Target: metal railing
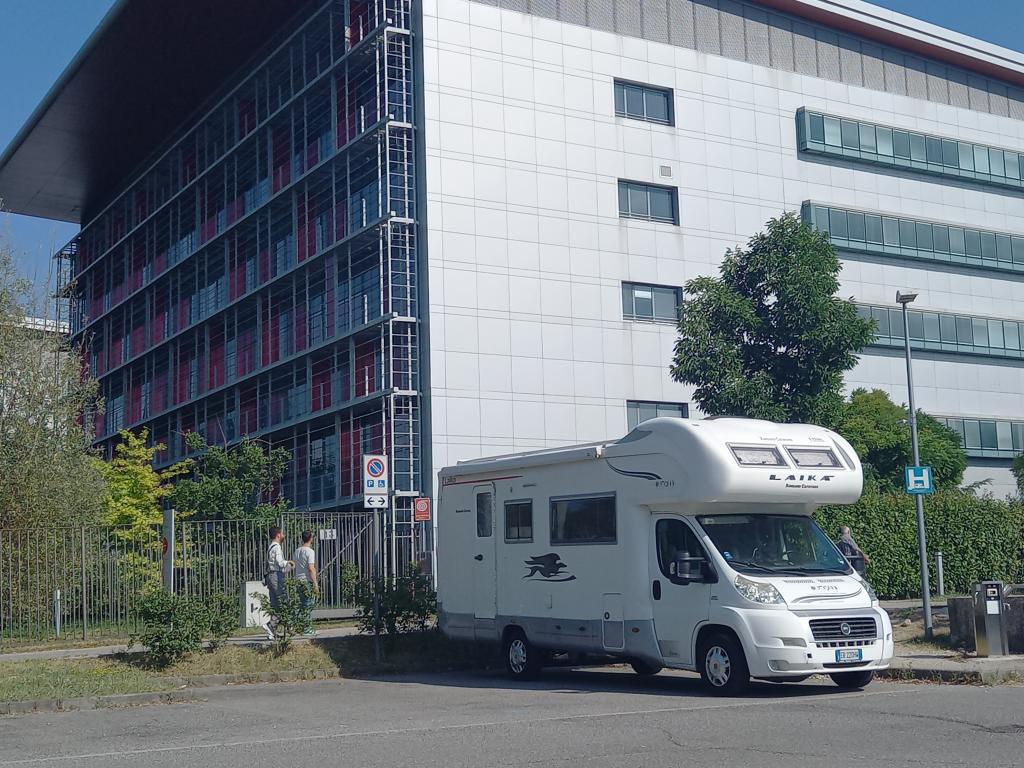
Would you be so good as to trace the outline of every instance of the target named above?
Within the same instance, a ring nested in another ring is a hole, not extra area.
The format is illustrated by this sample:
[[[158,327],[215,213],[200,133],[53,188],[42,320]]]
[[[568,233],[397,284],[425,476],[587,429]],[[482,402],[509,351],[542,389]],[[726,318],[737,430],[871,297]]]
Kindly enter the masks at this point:
[[[68,640],[125,639],[136,629],[133,607],[147,590],[162,588],[163,532],[160,526],[137,528],[109,526],[83,526],[54,529],[0,529],[0,647]],[[263,580],[268,546],[266,526],[247,520],[174,521],[174,585],[177,592],[200,598],[221,592],[240,597],[245,582]],[[292,513],[283,520],[286,556],[290,558],[305,529],[313,532],[321,590],[319,609],[350,609],[356,605],[357,591],[372,578],[374,547],[372,517],[369,513]]]

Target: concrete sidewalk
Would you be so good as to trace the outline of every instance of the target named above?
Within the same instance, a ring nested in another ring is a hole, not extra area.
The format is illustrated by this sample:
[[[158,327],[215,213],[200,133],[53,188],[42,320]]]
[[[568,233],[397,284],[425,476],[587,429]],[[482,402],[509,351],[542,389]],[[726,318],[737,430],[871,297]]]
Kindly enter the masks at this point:
[[[120,645],[93,646],[31,651],[0,653],[0,663],[55,659],[96,658],[124,653],[136,653],[145,650],[142,645]],[[292,642],[301,643],[360,634],[356,627],[333,627],[318,630],[315,636],[296,636]],[[226,644],[261,647],[271,645],[265,635],[261,634],[235,636],[228,639]]]

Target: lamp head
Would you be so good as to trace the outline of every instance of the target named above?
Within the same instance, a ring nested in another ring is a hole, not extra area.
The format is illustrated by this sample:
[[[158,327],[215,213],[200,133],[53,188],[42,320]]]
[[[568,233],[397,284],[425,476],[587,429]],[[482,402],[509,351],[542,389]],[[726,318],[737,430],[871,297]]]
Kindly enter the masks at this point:
[[[896,301],[898,304],[905,305],[913,302],[918,296],[917,292],[899,291],[898,289],[896,296]]]

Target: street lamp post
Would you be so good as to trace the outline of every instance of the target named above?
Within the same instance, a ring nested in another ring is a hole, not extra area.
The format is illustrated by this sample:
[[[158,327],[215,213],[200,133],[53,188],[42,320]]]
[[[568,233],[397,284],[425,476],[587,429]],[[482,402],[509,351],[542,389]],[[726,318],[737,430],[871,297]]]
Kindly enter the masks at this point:
[[[909,420],[911,431],[913,461],[915,466],[920,466],[919,445],[912,373],[912,362],[907,305],[917,298],[917,293],[897,291],[896,301],[902,308],[908,388]],[[916,511],[924,621],[924,632],[926,640],[933,638],[933,628],[930,593],[930,580],[928,568],[926,537],[922,494],[914,493]]]

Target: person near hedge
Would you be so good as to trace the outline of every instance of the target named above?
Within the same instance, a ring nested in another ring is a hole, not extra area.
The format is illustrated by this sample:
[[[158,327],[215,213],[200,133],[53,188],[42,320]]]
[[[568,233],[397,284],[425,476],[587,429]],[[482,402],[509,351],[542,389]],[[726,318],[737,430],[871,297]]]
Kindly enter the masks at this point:
[[[841,531],[841,535],[838,547],[841,553],[849,560],[851,564],[858,573],[863,576],[865,572],[865,565],[871,562],[870,558],[858,545],[853,538],[851,530],[849,526],[842,526]]]
[[[293,561],[284,559],[282,544],[284,540],[284,534],[281,528],[277,525],[269,527],[270,544],[268,550],[266,585],[268,589],[270,605],[275,609],[279,607],[281,598],[284,594],[286,573],[294,566]],[[272,619],[263,624],[263,628],[266,632],[268,640],[274,641],[276,630],[276,620]]]
[[[300,592],[303,607],[306,611],[309,627],[304,634],[311,635],[315,634],[311,621],[311,615],[316,596],[319,592],[318,575],[316,564],[316,555],[312,545],[313,535],[311,530],[302,531],[301,537],[302,543],[295,551],[293,556]]]

